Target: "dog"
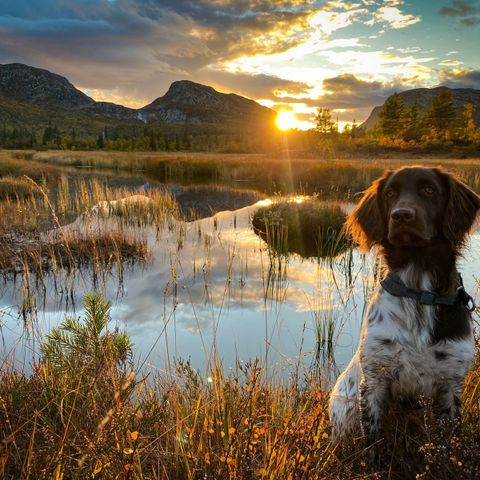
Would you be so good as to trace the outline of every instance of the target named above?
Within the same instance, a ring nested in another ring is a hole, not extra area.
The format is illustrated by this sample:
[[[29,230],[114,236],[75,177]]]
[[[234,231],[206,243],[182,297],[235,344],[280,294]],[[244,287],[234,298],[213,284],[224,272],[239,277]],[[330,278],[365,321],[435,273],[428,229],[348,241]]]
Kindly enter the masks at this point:
[[[331,393],[329,407],[333,441],[338,442],[351,434],[362,434],[370,445],[375,444],[381,437],[383,418],[392,400],[415,400],[422,396],[431,399],[437,417],[455,419],[460,415],[460,399],[464,380],[474,356],[474,345],[470,312],[475,308],[472,298],[465,292],[461,278],[456,267],[456,260],[465,242],[480,207],[480,197],[465,185],[441,168],[429,168],[414,166],[387,172],[365,191],[363,197],[347,219],[346,227],[352,238],[365,252],[376,246],[383,266],[383,279],[374,292],[364,317],[357,351],[345,370],[339,377]]]

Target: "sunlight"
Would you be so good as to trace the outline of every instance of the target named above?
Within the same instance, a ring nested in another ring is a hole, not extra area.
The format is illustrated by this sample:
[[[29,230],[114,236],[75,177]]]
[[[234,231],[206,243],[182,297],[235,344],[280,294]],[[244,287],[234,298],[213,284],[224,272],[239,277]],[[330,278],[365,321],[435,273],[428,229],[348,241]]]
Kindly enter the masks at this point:
[[[294,113],[289,111],[280,111],[276,119],[276,124],[279,129],[284,131],[287,130],[292,129],[297,127],[298,120],[296,118]]]

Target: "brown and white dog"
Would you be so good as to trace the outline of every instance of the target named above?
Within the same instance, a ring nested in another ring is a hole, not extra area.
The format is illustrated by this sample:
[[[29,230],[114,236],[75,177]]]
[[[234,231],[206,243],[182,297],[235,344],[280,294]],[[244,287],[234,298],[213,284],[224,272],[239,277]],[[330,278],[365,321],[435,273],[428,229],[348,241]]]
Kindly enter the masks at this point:
[[[374,293],[364,318],[358,348],[350,363],[338,379],[331,393],[329,409],[333,427],[332,438],[337,442],[350,433],[363,433],[369,443],[373,443],[381,436],[382,420],[391,399],[417,399],[421,395],[431,399],[439,417],[455,418],[459,415],[461,390],[474,355],[474,347],[470,311],[474,306],[472,300],[464,290],[456,265],[456,260],[480,207],[480,197],[444,170],[436,168],[408,167],[387,173],[372,184],[347,220],[347,230],[364,251],[377,245],[385,267],[384,279]]]

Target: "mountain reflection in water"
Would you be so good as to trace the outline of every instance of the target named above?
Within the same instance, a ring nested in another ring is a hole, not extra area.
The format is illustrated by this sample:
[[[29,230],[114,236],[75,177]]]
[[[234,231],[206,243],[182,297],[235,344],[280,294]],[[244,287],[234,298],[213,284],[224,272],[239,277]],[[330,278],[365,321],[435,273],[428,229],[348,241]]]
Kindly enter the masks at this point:
[[[124,272],[122,290],[118,289],[118,283],[113,277],[105,284],[105,297],[113,301],[112,324],[126,329],[134,342],[136,355],[147,368],[164,368],[171,358],[190,358],[194,367],[202,369],[211,362],[215,352],[225,367],[234,367],[236,361],[244,361],[256,357],[264,358],[267,351],[270,365],[279,364],[287,371],[298,363],[308,366],[312,363],[319,338],[318,331],[329,322],[334,326],[333,347],[335,361],[339,367],[348,362],[356,347],[362,314],[373,284],[374,255],[362,256],[355,250],[349,250],[332,259],[308,260],[296,255],[282,256],[270,251],[264,241],[253,232],[250,221],[254,211],[269,201],[263,201],[238,210],[221,212],[212,217],[164,228],[161,232],[152,227],[143,232],[152,253],[152,262],[148,266]],[[46,297],[38,299],[38,315],[31,332],[27,334],[18,315],[22,302],[19,285],[7,282],[1,287],[0,318],[6,355],[13,352],[17,362],[29,364],[38,346],[34,339],[43,337],[50,328],[60,322],[66,311],[65,300],[53,293],[52,278],[46,278]],[[461,267],[466,286],[473,296],[477,294],[474,275],[479,265],[479,236],[476,232]],[[76,311],[70,303],[68,310],[81,317],[82,295],[93,287],[87,274],[78,277],[74,290]],[[110,228],[108,221],[99,219],[95,228]],[[81,220],[77,220],[70,228],[81,228]]]

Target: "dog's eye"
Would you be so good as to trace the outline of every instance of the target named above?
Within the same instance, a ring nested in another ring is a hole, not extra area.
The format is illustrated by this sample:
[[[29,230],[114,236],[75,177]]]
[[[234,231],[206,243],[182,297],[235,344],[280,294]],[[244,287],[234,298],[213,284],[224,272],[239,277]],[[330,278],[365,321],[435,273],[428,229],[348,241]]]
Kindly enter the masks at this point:
[[[395,192],[393,189],[389,189],[385,191],[385,195],[387,198],[391,198],[395,196],[396,193]]]
[[[423,188],[424,193],[428,194],[426,195],[431,195],[435,193],[435,188],[429,185],[428,185]]]

